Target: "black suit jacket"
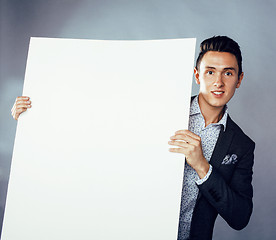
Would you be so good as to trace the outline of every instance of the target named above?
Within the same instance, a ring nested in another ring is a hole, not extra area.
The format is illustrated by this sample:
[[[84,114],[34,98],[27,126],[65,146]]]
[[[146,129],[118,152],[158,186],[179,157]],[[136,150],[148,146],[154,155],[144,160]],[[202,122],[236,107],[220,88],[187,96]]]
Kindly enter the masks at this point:
[[[243,228],[248,224],[253,209],[252,196],[253,198],[252,177],[253,172],[252,170],[253,164],[255,143],[247,136],[243,132],[235,122],[228,116],[226,127],[226,131],[221,130],[221,131],[211,158],[210,163],[213,167],[212,173],[209,177],[202,185],[198,185],[199,191],[197,201],[195,206],[191,223],[190,238],[192,240],[208,240],[212,239],[213,229],[216,218],[218,214],[234,229],[239,230]],[[230,155],[234,154],[238,157],[233,163],[227,164],[222,164],[223,161],[226,155]]]

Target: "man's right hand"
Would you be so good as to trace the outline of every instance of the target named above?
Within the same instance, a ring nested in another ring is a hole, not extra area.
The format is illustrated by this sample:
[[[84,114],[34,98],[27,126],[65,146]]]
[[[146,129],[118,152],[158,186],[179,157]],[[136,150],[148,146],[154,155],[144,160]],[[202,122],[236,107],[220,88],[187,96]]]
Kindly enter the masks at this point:
[[[25,96],[20,96],[22,97],[17,97],[13,106],[11,110],[11,113],[12,115],[15,120],[18,120],[19,115],[23,112],[24,112],[29,108],[31,108],[31,102],[29,97]]]

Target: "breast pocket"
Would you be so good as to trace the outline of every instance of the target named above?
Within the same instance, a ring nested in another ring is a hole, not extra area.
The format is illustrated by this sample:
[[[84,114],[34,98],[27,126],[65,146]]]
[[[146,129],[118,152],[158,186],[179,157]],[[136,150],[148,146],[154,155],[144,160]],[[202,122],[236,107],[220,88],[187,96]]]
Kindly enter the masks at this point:
[[[235,154],[230,154],[232,153],[228,154],[227,154],[222,161],[219,168],[219,171],[223,177],[226,181],[227,182],[229,182],[230,181],[234,170],[238,161],[238,156]]]

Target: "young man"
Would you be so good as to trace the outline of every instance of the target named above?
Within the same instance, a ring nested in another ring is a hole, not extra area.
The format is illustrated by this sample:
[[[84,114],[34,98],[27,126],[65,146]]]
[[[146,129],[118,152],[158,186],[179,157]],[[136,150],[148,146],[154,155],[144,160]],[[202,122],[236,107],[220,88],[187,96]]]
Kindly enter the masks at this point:
[[[179,223],[178,240],[194,239],[203,240],[212,239],[214,223],[218,214],[234,229],[239,230],[247,225],[251,215],[253,206],[252,202],[253,192],[251,182],[255,143],[243,133],[241,129],[231,119],[228,113],[227,103],[234,95],[236,88],[240,87],[243,78],[242,65],[242,58],[239,46],[236,42],[225,36],[218,36],[204,40],[201,44],[199,54],[194,71],[196,83],[200,85],[200,91],[198,96],[192,98],[190,111],[189,130],[181,130],[176,132],[169,142],[175,148],[170,148],[171,152],[184,154],[186,158],[183,185],[181,207]]]
[[[189,130],[181,130],[176,132],[169,142],[173,147],[169,151],[184,154],[186,158],[179,225],[178,240],[194,239],[201,240],[208,240],[212,238],[214,223],[218,214],[222,216],[232,228],[239,230],[246,226],[252,213],[252,198],[253,192],[251,183],[252,179],[253,153],[255,145],[230,118],[226,104],[234,95],[236,88],[239,88],[243,78],[242,65],[242,58],[239,46],[236,42],[226,36],[216,36],[201,42],[201,50],[194,70],[196,82],[200,85],[200,91],[198,96],[192,98],[190,113]],[[32,107],[29,97],[18,97],[12,110],[13,117],[17,120],[21,113]]]

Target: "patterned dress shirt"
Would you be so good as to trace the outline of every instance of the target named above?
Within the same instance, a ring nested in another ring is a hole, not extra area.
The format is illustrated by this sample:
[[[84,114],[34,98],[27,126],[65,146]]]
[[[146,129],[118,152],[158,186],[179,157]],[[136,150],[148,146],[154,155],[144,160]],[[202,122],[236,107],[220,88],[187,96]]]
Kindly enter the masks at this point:
[[[185,162],[185,168],[184,173],[182,193],[180,213],[179,224],[178,236],[178,240],[187,240],[189,237],[192,216],[198,194],[198,189],[197,185],[201,184],[208,179],[212,171],[212,167],[211,164],[207,175],[201,180],[196,172],[196,171]],[[198,95],[193,100],[191,104],[190,111],[189,126],[189,130],[194,133],[201,137],[201,141],[203,154],[207,161],[209,162],[211,158],[213,151],[219,135],[221,128],[225,131],[226,124],[228,112],[227,106],[225,105],[224,114],[221,120],[217,123],[213,123],[205,127],[205,121],[200,109],[198,102]]]

